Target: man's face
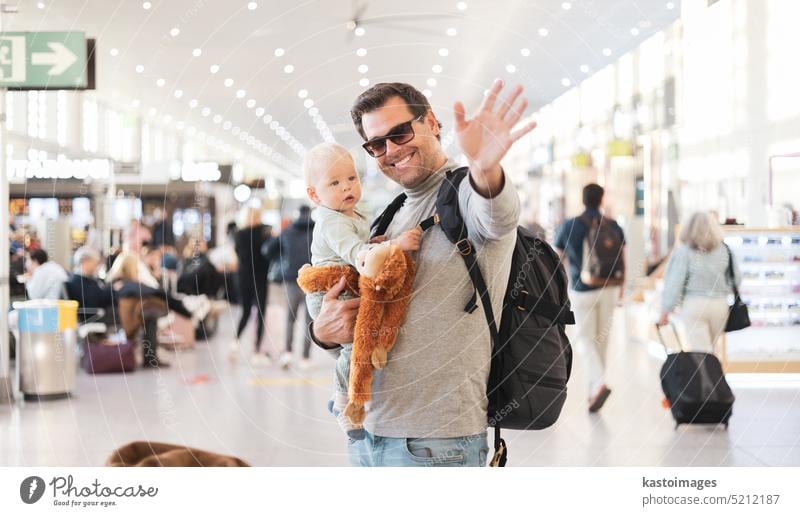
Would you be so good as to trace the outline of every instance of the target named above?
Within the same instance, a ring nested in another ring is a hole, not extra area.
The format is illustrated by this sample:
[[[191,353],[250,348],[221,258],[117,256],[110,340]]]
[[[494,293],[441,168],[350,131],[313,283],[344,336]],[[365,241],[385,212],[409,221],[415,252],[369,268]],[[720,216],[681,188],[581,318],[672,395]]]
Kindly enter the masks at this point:
[[[414,138],[406,144],[398,145],[390,140],[386,140],[387,150],[385,155],[375,158],[384,175],[406,188],[416,187],[442,166],[445,158],[438,139],[439,129],[438,124],[432,112],[428,112],[420,121],[413,122]],[[392,97],[381,107],[374,111],[364,114],[362,118],[362,126],[367,139],[383,136],[390,133],[392,129],[415,118],[405,101],[399,97]]]
[[[95,274],[99,265],[99,261],[92,257],[86,257],[81,263],[81,269],[85,276],[89,277],[93,277]]]

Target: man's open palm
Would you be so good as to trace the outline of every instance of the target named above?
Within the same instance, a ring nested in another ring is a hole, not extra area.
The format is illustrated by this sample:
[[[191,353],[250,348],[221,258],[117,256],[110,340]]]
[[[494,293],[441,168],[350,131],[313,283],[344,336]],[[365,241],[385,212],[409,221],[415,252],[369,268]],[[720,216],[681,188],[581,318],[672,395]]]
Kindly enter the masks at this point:
[[[532,121],[513,131],[512,129],[520,119],[528,104],[527,100],[519,95],[524,91],[521,85],[516,86],[508,98],[498,103],[497,98],[504,85],[498,78],[486,95],[476,116],[466,121],[464,104],[456,102],[454,106],[456,143],[469,160],[471,169],[478,171],[489,171],[498,165],[513,143],[536,127],[536,122]]]

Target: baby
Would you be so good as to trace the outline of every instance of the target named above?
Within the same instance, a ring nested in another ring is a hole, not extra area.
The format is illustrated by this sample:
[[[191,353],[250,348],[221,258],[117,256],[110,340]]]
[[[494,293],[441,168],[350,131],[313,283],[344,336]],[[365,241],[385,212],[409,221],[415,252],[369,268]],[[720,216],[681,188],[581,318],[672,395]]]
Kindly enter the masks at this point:
[[[419,227],[406,232],[396,239],[378,244],[369,242],[370,226],[367,220],[357,211],[356,206],[361,197],[361,183],[353,159],[345,148],[335,143],[321,143],[306,153],[303,165],[308,197],[317,205],[311,248],[312,266],[353,266],[361,274],[373,261],[370,253],[384,254],[384,247],[394,243],[404,251],[415,251],[419,249],[422,232]],[[329,406],[340,426],[351,439],[359,440],[364,438],[363,427],[350,421],[343,413],[348,401],[348,387],[352,347],[351,343],[343,345],[335,367],[335,392]],[[312,318],[317,318],[325,292],[308,293],[306,299]],[[344,292],[342,298],[353,297]]]

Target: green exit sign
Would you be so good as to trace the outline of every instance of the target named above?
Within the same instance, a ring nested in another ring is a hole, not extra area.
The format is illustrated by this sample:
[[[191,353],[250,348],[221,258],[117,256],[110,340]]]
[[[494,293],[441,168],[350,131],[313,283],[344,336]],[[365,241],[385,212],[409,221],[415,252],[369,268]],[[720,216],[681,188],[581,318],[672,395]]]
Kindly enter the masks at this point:
[[[83,89],[87,87],[87,78],[90,74],[90,67],[87,58],[87,43],[83,32],[1,32],[0,37],[0,87],[15,89]]]

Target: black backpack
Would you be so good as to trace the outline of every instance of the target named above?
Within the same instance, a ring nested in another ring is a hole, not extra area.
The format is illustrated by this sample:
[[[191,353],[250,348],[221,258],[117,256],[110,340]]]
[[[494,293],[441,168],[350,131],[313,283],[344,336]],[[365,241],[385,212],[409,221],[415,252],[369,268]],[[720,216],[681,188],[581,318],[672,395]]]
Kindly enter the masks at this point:
[[[581,272],[581,282],[590,287],[600,287],[621,285],[624,280],[624,267],[623,252],[624,242],[615,227],[614,220],[602,216],[598,219],[582,217],[580,218],[587,227],[586,237],[584,241],[583,264]]]
[[[490,466],[505,466],[507,459],[507,447],[500,435],[500,428],[523,430],[548,428],[557,420],[565,401],[572,364],[572,350],[565,332],[565,325],[575,323],[567,293],[567,278],[558,256],[550,246],[523,227],[517,227],[517,238],[498,331],[484,278],[481,272],[458,205],[458,188],[469,169],[461,168],[448,172],[438,192],[436,204],[436,214],[420,224],[423,230],[439,225],[449,240],[455,244],[464,261],[475,290],[464,309],[468,314],[476,310],[478,296],[491,332],[492,356],[487,392],[489,402],[488,425],[494,428],[494,453]],[[372,236],[384,234],[394,215],[407,198],[401,193],[372,224]]]

